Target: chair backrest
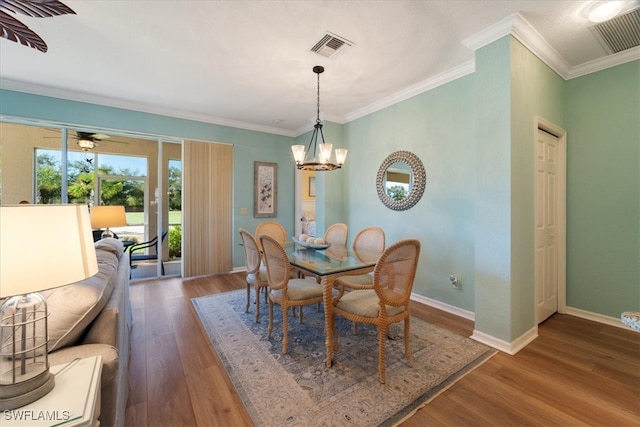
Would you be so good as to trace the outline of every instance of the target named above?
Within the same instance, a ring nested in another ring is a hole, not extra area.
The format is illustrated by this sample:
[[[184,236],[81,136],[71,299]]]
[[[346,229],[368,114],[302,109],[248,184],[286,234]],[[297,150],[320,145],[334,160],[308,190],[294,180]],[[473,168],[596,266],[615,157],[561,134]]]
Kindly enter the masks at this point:
[[[287,238],[286,229],[278,222],[267,221],[259,224],[256,228],[255,234],[255,238],[258,239],[258,245],[261,250],[261,244],[259,240],[259,236],[263,234],[270,236],[276,240],[280,245],[285,245]]]
[[[291,274],[291,267],[286,252],[280,243],[275,239],[268,235],[263,234],[258,237],[263,250],[264,259],[267,269],[267,275],[270,288],[277,290],[286,288]]]
[[[406,239],[395,243],[385,250],[379,259],[374,270],[373,286],[381,301],[385,304],[393,306],[398,306],[408,304],[412,290],[419,258],[421,245],[419,241],[414,239]]]
[[[255,274],[259,271],[261,260],[260,252],[256,241],[254,237],[251,233],[244,229],[240,227],[239,232],[242,240],[245,256],[245,262],[248,275]]]
[[[328,227],[325,233],[324,238],[326,242],[331,244],[346,245],[347,241],[348,228],[346,224],[342,223],[336,223]]]
[[[161,239],[160,243],[162,244],[164,241],[168,233],[168,230],[163,230],[161,234]],[[158,252],[157,248],[158,244],[158,240],[157,235],[153,240],[152,238],[152,242],[154,242],[154,246],[156,250],[156,254]]]
[[[366,227],[358,232],[353,243],[353,248],[357,257],[363,260],[370,261],[376,261],[380,255],[385,251],[385,232],[379,227]]]

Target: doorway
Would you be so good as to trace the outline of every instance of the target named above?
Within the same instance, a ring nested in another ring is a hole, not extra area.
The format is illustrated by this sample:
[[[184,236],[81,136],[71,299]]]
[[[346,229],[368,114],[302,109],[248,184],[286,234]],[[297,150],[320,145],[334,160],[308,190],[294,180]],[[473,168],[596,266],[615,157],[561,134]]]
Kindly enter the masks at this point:
[[[566,131],[540,118],[537,119],[535,142],[535,182],[534,186],[535,256],[536,319],[539,324],[555,313],[566,311]]]
[[[316,171],[296,170],[296,198],[295,221],[294,232],[296,236],[304,234],[316,236]]]

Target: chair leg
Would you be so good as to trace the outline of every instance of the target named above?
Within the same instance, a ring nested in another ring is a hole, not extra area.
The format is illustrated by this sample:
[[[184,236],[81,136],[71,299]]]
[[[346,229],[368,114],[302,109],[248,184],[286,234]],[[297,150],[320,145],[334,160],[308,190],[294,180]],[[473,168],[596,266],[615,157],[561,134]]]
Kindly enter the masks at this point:
[[[404,324],[405,328],[405,352],[408,362],[409,367],[413,367],[413,363],[411,351],[410,346],[410,316],[406,316]]]
[[[271,337],[273,326],[273,302],[270,298],[269,301],[269,321],[268,330],[267,339],[270,339]]]
[[[256,285],[255,287],[256,301],[256,308],[255,319],[255,323],[259,323],[260,305],[260,289],[259,285]]]
[[[387,324],[383,324],[378,326],[379,330],[379,369],[380,381],[383,385],[385,383],[386,369],[385,362],[385,352],[387,329]]]
[[[283,308],[282,312],[283,316],[283,333],[282,350],[282,354],[287,354],[288,344],[288,307],[281,307]]]
[[[397,325],[393,324],[390,324],[387,331],[387,337],[391,340],[395,340],[396,333],[395,326]]]
[[[250,300],[251,287],[249,283],[247,281],[247,289],[246,302],[245,313],[247,313],[249,312]]]

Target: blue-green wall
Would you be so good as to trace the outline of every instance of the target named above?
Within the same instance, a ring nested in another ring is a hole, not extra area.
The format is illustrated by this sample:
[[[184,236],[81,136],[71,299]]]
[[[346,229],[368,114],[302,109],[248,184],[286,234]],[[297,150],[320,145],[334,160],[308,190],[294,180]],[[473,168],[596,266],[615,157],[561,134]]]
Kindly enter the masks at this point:
[[[640,91],[640,60],[567,81],[566,113],[568,134],[567,199],[567,306],[618,318],[622,311],[631,310],[640,311]]]
[[[293,138],[271,134],[164,116],[59,99],[4,90],[0,90],[0,115],[76,124],[158,135],[198,140],[234,144],[234,231],[241,227],[245,228],[253,232],[258,223],[265,219],[253,217],[254,161],[278,162],[278,216],[274,219],[284,225],[289,235],[293,235],[294,199],[294,166],[290,158],[290,147],[293,143]],[[244,256],[242,248],[234,243],[233,264],[235,268],[244,265]],[[240,215],[240,208],[248,208],[248,215]],[[238,233],[234,232],[234,239],[239,239]]]
[[[533,237],[533,183],[534,117],[538,115],[567,130],[567,306],[617,318],[622,310],[640,310],[640,60],[568,81],[564,81],[513,38],[507,36],[479,50],[474,73],[344,125],[325,123],[325,136],[337,145],[350,149],[344,169],[318,177],[318,230],[335,221],[348,223],[350,240],[359,229],[373,224],[384,227],[388,244],[406,237],[417,237],[424,244],[414,290],[418,294],[476,313],[476,329],[509,343],[534,326]],[[253,218],[253,161],[278,162],[278,220],[293,235],[294,215],[294,169],[290,148],[293,138],[181,119],[1,90],[0,114],[224,143],[234,144],[234,230],[241,226],[252,231],[261,219]],[[387,209],[379,200],[374,186],[378,167],[387,155],[398,150],[412,151],[422,159],[428,175],[424,197],[410,210],[398,212]],[[244,261],[241,248],[234,244],[233,266],[242,266]],[[455,290],[449,281],[450,273],[459,276],[462,288]],[[309,134],[294,139],[306,144]],[[238,214],[244,206],[249,215]]]
[[[344,185],[350,238],[362,227],[380,225],[385,231],[388,245],[403,238],[418,238],[422,244],[421,257],[414,286],[414,292],[470,311],[474,310],[474,189],[476,164],[475,157],[475,109],[473,101],[474,76],[467,76],[346,124],[344,135],[349,154]],[[375,184],[378,167],[389,154],[399,150],[414,152],[422,161],[426,170],[427,178],[424,196],[414,207],[405,211],[394,211],[385,207],[378,198]],[[450,274],[456,274],[462,283],[459,290],[453,288],[449,279]]]

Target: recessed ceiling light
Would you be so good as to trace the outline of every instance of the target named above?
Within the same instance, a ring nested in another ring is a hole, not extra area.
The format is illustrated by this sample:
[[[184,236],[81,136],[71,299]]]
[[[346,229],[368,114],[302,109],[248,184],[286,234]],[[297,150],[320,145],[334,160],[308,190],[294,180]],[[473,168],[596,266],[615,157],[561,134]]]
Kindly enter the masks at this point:
[[[605,1],[596,3],[588,15],[588,19],[593,22],[603,22],[608,20],[614,17],[620,13],[624,5],[624,1]]]

